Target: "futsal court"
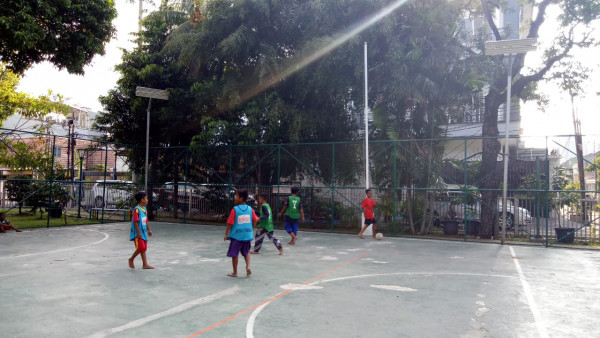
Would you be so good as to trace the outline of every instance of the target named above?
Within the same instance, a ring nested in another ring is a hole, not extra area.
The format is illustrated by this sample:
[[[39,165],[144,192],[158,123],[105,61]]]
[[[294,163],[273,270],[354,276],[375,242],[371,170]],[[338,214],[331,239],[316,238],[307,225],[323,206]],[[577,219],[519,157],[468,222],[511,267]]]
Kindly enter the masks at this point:
[[[135,249],[129,238],[130,223],[109,224],[45,229],[0,234],[0,329],[3,337],[176,337],[196,336],[217,337],[599,337],[600,251],[551,248],[403,238],[361,239],[354,235],[301,232],[295,246],[286,245],[290,238],[282,229],[274,232],[284,245],[284,256],[279,256],[275,246],[266,238],[259,255],[251,255],[252,276],[245,277],[245,264],[241,257],[237,279],[226,275],[231,272],[231,259],[225,256],[229,244],[223,240],[226,226],[151,223],[154,234],[148,242],[148,261],[156,270],[142,270],[139,256],[132,271],[126,261]]]

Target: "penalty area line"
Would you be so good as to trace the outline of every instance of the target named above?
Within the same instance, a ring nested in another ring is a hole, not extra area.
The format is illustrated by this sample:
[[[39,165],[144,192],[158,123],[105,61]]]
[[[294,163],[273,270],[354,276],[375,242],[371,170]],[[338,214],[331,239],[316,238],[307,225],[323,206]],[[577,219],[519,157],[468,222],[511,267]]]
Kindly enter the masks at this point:
[[[240,290],[240,286],[234,286],[211,295],[196,299],[179,305],[170,309],[138,319],[117,327],[100,331],[89,336],[86,338],[100,338],[124,331],[142,326],[150,322],[179,313],[180,313],[196,306],[212,302],[220,298],[234,294]]]
[[[194,337],[209,331],[242,315],[250,311],[258,308],[262,309],[267,304],[295,290],[292,289],[288,289],[258,304],[252,306],[227,318],[208,327],[200,331],[194,333],[188,336],[188,338]],[[325,276],[339,269],[344,267],[353,262],[363,257],[369,253],[366,252],[328,271],[306,281],[301,284],[307,285],[312,282]]]
[[[526,297],[532,313],[534,317],[535,323],[538,330],[539,336],[542,338],[549,338],[545,325],[543,323],[543,319],[534,299],[529,284],[525,278],[518,260],[514,250],[512,246],[509,246],[510,252],[521,282]]]

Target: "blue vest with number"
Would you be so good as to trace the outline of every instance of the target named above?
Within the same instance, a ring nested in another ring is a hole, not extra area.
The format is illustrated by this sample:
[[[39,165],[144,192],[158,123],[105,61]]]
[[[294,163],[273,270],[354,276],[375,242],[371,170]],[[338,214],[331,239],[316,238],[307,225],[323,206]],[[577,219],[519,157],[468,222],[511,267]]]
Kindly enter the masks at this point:
[[[244,204],[234,207],[235,213],[235,220],[227,239],[235,239],[239,241],[251,241],[253,238],[253,211],[251,207],[247,205]]]
[[[141,234],[141,238],[146,241],[148,240],[147,235],[147,214],[145,209],[138,206],[136,206],[134,210],[135,213],[136,209],[139,213],[139,219],[138,226],[140,230]],[[132,216],[131,229],[130,236],[130,240],[132,240],[137,237],[137,233],[134,222]]]

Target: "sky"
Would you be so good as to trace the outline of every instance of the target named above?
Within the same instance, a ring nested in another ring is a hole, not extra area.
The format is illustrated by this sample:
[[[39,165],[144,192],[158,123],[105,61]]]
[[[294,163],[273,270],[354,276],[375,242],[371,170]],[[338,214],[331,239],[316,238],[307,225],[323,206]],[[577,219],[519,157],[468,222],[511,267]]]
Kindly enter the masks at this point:
[[[53,92],[63,94],[68,104],[91,108],[95,112],[103,109],[97,98],[107,94],[109,90],[115,87],[120,75],[113,68],[121,62],[122,48],[131,50],[133,46],[131,33],[138,30],[138,4],[121,0],[117,2],[118,17],[115,22],[117,31],[115,39],[106,45],[106,55],[94,57],[91,64],[85,67],[85,76],[73,75],[60,71],[47,62],[35,65],[27,71],[19,86],[19,90],[36,96],[47,93],[48,89],[52,88]],[[561,91],[557,84],[541,82],[540,89],[549,99],[548,105],[542,110],[533,102],[525,103],[521,108],[523,136],[552,135],[565,135],[574,133],[570,97]],[[600,92],[600,47],[592,50],[576,51],[576,59],[591,68],[590,79],[584,83],[585,92],[575,98],[574,105],[582,124],[582,135],[590,135],[584,138],[584,154],[600,148],[600,97],[596,93]],[[541,31],[539,40],[543,46],[548,45],[556,31],[552,26],[554,21],[549,18]],[[541,61],[541,48],[534,52],[527,53],[526,66],[533,67]],[[545,138],[523,137],[526,146],[543,147],[545,143]],[[565,145],[573,143],[572,138],[557,141]],[[550,12],[550,16],[557,15],[559,11],[555,9]],[[600,41],[600,26],[595,36]],[[154,5],[145,4],[146,9],[153,9]]]
[[[115,39],[111,40],[105,47],[106,55],[94,57],[92,63],[84,68],[85,73],[83,76],[70,74],[66,71],[60,71],[50,63],[46,62],[35,65],[27,71],[19,86],[20,91],[37,96],[47,93],[48,89],[65,97],[67,104],[90,108],[95,111],[101,111],[102,107],[98,100],[99,96],[107,94],[110,89],[114,88],[119,77],[119,73],[114,70],[115,65],[121,62],[122,48],[131,50],[133,46],[131,33],[138,31],[138,18],[139,6],[137,2],[132,3],[122,0],[116,1],[118,15],[114,23],[117,30]],[[154,7],[146,3],[144,6],[149,9]]]

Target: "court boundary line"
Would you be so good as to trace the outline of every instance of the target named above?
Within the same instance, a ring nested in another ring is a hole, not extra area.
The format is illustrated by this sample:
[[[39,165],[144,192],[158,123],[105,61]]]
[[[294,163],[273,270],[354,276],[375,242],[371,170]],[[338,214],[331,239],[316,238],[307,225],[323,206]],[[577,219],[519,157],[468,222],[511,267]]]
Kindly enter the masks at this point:
[[[520,279],[528,304],[533,315],[536,326],[540,337],[543,338],[548,338],[549,336],[547,332],[546,327],[543,322],[543,319],[535,301],[529,285],[523,273],[519,262],[515,252],[512,246],[509,246],[511,257],[514,263]]]
[[[195,337],[203,333],[207,332],[244,314],[259,307],[263,306],[293,291],[293,289],[288,289],[264,301],[259,303],[239,312],[212,325],[206,328],[192,334],[187,337],[189,338]],[[335,271],[348,265],[353,262],[362,258],[368,254],[368,252],[364,252],[364,253],[344,263],[321,274],[302,283],[302,284],[307,285],[313,281],[317,279],[321,278]]]
[[[446,273],[424,272],[402,272],[398,273],[370,274],[349,276],[313,282],[307,285],[314,285],[318,284],[351,279],[374,277],[379,277],[397,275],[409,275],[413,276],[418,275],[422,276],[433,275],[444,275],[449,276],[453,275],[462,276],[491,277],[517,279],[517,276],[504,275],[488,274],[460,273]],[[246,327],[246,338],[254,338],[253,332],[256,319],[260,313],[271,302],[265,302],[265,303],[256,308],[248,320]]]
[[[161,312],[146,316],[129,322],[120,326],[103,330],[86,337],[89,338],[102,338],[117,333],[142,326],[153,321],[157,320],[183,312],[191,308],[204,304],[209,303],[226,296],[233,295],[241,289],[238,285],[218,292],[211,295],[202,297],[176,306]]]
[[[93,243],[91,243],[74,247],[65,248],[61,249],[42,252],[19,255],[16,255],[0,257],[0,260],[17,258],[28,257],[39,255],[48,254],[59,252],[67,251],[81,248],[98,244],[105,241],[110,237],[109,234],[97,230],[89,229],[81,229],[81,230],[97,232],[105,235],[106,236],[102,239]]]

